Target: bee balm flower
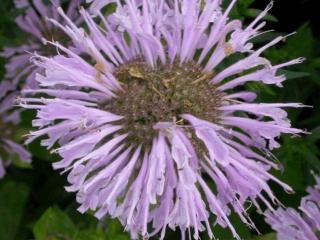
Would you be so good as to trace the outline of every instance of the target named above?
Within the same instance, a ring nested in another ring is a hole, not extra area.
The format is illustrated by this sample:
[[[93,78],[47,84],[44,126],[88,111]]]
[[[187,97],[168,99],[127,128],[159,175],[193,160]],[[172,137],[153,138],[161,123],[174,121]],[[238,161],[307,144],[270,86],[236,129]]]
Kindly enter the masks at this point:
[[[24,10],[24,14],[17,17],[16,20],[17,25],[27,34],[27,42],[21,46],[11,47],[6,47],[0,55],[6,59],[6,72],[5,79],[0,84],[0,173],[1,178],[4,174],[4,166],[8,165],[12,160],[14,155],[18,154],[23,162],[31,162],[30,154],[21,146],[9,139],[13,132],[13,127],[20,122],[20,114],[21,110],[14,109],[14,101],[20,94],[19,90],[22,88],[37,88],[37,84],[35,80],[35,74],[41,70],[30,62],[30,52],[37,52],[40,54],[47,54],[54,53],[53,49],[43,44],[43,39],[47,38],[51,39],[55,39],[59,37],[59,29],[51,23],[46,20],[46,16],[60,21],[62,20],[56,10],[57,6],[61,6],[59,0],[52,1],[53,5],[47,5],[41,0],[33,0],[32,2],[27,0],[14,0],[16,8]],[[79,23],[81,20],[76,10],[81,1],[79,0],[72,0],[68,5],[68,16]]]
[[[53,0],[51,4],[45,4],[43,0],[15,0],[14,3],[17,9],[20,9],[24,12],[16,18],[16,23],[21,30],[27,35],[27,42],[19,46],[9,47],[4,48],[4,50],[1,54],[2,57],[6,58],[6,74],[5,78],[17,85],[22,83],[28,87],[36,88],[36,81],[34,81],[35,74],[40,70],[37,67],[30,63],[30,53],[36,52],[38,53],[47,55],[54,52],[55,49],[43,44],[43,39],[58,39],[61,35],[58,28],[46,20],[46,18],[53,18],[61,22],[62,20],[56,10],[57,6],[60,6],[60,0]],[[77,23],[81,21],[77,12],[77,8],[83,0],[70,0],[68,6],[67,15]]]
[[[45,74],[36,76],[41,88],[34,93],[41,93],[41,97],[29,97],[22,100],[21,105],[26,108],[37,109],[39,114],[32,124],[40,130],[31,133],[29,141],[44,135],[48,136],[41,144],[50,149],[57,143],[61,146],[53,150],[61,156],[62,160],[53,164],[55,169],[62,169],[67,172],[70,185],[65,190],[76,192],[80,212],[92,210],[99,219],[107,215],[119,219],[134,239],[139,236],[150,237],[158,233],[164,238],[166,228],[181,229],[183,239],[187,230],[195,239],[199,239],[199,233],[206,230],[210,238],[214,237],[209,220],[210,213],[215,216],[215,223],[231,230],[235,238],[240,239],[228,217],[233,209],[249,227],[256,228],[245,211],[248,200],[258,207],[261,202],[271,209],[278,201],[267,183],[270,179],[276,182],[289,192],[291,188],[274,177],[267,171],[278,166],[267,157],[271,149],[280,147],[276,139],[282,134],[298,134],[303,131],[291,127],[286,112],[281,108],[302,106],[297,103],[253,103],[256,93],[242,90],[240,86],[250,81],[281,86],[286,76],[276,74],[280,68],[302,62],[302,58],[274,66],[260,54],[286,37],[279,37],[255,51],[249,40],[259,34],[264,24],[260,22],[271,6],[264,11],[248,27],[243,27],[240,21],[227,19],[235,1],[223,12],[219,0],[213,0],[202,2],[193,0],[167,1],[139,1],[129,0],[124,3],[116,0],[117,11],[106,17],[96,9],[95,14],[101,22],[98,26],[89,14],[82,8],[81,13],[89,31],[79,28],[59,8],[59,13],[67,20],[67,26],[51,20],[68,34],[76,44],[80,44],[86,53],[80,55],[66,48],[58,42],[51,42],[61,53],[52,58],[36,55],[34,59],[35,64],[45,70]],[[237,52],[245,54],[244,58],[227,67],[220,68],[225,59]]]
[[[13,102],[19,93],[15,90],[15,86],[11,82],[7,81],[0,82],[0,178],[4,177],[5,171],[5,167],[10,164],[15,156],[19,157],[22,162],[31,163],[31,157],[29,152],[23,147],[12,140],[11,138],[14,127],[16,125],[20,122],[20,114],[21,110],[14,109],[12,106]]]
[[[313,188],[309,187],[307,190],[309,195],[303,198],[302,197],[300,208],[302,215],[298,212],[292,208],[286,209],[279,208],[276,212],[266,211],[266,220],[270,225],[273,229],[277,231],[277,238],[283,240],[281,239],[300,240],[298,239],[319,240],[317,233],[319,234],[320,228],[320,178],[316,177],[317,184]]]

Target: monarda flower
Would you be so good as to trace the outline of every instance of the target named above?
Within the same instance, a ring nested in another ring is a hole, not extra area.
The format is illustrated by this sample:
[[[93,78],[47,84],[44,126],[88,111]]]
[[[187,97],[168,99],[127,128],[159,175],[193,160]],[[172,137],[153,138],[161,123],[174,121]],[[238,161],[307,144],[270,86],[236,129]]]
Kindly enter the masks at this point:
[[[12,105],[19,92],[15,90],[15,86],[11,82],[7,81],[2,81],[0,84],[0,178],[4,177],[5,171],[5,167],[9,165],[17,155],[20,160],[26,163],[31,163],[31,156],[29,152],[22,146],[18,144],[11,139],[14,128],[20,121],[20,114],[21,110],[13,108]]]
[[[94,211],[97,218],[108,216],[119,219],[135,240],[139,235],[146,238],[159,234],[163,240],[166,228],[181,229],[183,239],[186,233],[198,240],[200,232],[206,230],[210,238],[214,237],[211,227],[216,224],[230,229],[236,239],[240,239],[228,217],[233,210],[249,227],[256,228],[246,212],[250,202],[258,208],[262,204],[271,210],[278,202],[267,182],[271,180],[281,185],[286,191],[291,192],[291,188],[270,174],[269,169],[279,167],[272,159],[271,150],[280,146],[277,140],[282,133],[295,135],[304,132],[291,126],[283,107],[297,108],[302,106],[297,103],[254,103],[256,93],[244,90],[242,85],[250,81],[280,86],[285,79],[285,75],[277,75],[278,69],[299,63],[304,59],[297,59],[274,66],[260,54],[286,37],[278,37],[255,51],[250,40],[260,34],[265,23],[260,21],[270,8],[271,4],[248,27],[243,27],[240,21],[228,19],[228,15],[236,1],[232,1],[226,10],[222,10],[219,0],[198,1],[194,0],[165,1],[161,0],[147,1],[128,0],[124,2],[114,1],[117,7],[115,13],[105,16],[95,7],[98,25],[89,13],[82,9],[81,14],[87,25],[88,32],[78,27],[59,9],[59,13],[65,18],[67,26],[51,20],[68,34],[76,44],[81,45],[86,54],[78,54],[56,42],[47,42],[59,49],[59,54],[52,58],[36,55],[33,60],[36,65],[44,69],[45,73],[36,77],[41,89],[35,92],[41,94],[22,99],[21,106],[39,111],[32,124],[40,130],[31,133],[28,142],[42,136],[47,136],[41,144],[61,156],[62,160],[53,164],[54,168],[68,172],[69,185],[67,191],[76,192],[80,212]],[[239,52],[244,58],[226,66],[226,59]],[[214,215],[214,225],[208,218]]]
[[[51,4],[47,5],[41,0],[15,0],[14,3],[17,9],[19,9],[24,13],[16,18],[17,26],[26,33],[26,43],[22,45],[13,47],[6,47],[0,56],[6,59],[6,72],[5,79],[0,84],[0,177],[4,176],[4,167],[10,163],[15,155],[19,155],[21,160],[28,163],[31,161],[29,153],[21,146],[9,139],[13,132],[13,127],[17,125],[20,121],[20,116],[21,110],[16,110],[14,106],[16,98],[20,95],[19,90],[26,88],[37,89],[37,84],[35,80],[35,74],[41,70],[30,62],[31,52],[35,52],[48,55],[56,52],[55,48],[43,44],[43,39],[56,39],[63,35],[61,30],[48,21],[45,21],[47,17],[53,18],[59,21],[63,21],[55,9],[60,5],[60,0],[53,0]],[[70,18],[79,23],[81,19],[77,11],[77,9],[82,0],[71,0],[67,5],[67,13]]]
[[[36,88],[35,74],[40,70],[36,66],[30,63],[30,53],[36,52],[40,54],[49,55],[57,51],[53,48],[43,44],[43,39],[60,39],[62,35],[60,29],[56,28],[52,23],[46,21],[46,18],[53,18],[59,21],[63,21],[56,10],[57,6],[60,6],[60,0],[51,0],[52,4],[45,4],[45,0],[14,0],[15,7],[23,12],[22,14],[16,17],[15,21],[18,26],[26,35],[26,42],[20,46],[8,47],[4,48],[4,51],[0,53],[0,56],[6,59],[6,73],[5,78],[16,85],[22,84],[30,88]],[[81,20],[77,11],[78,8],[82,0],[70,0],[67,7],[67,15],[76,22],[80,22]]]
[[[266,220],[270,225],[277,233],[277,238],[280,240],[298,240],[302,239],[311,240],[318,240],[320,231],[320,178],[316,176],[316,186],[307,188],[308,195],[301,200],[301,204],[299,208],[301,212],[301,214],[297,211],[291,208],[286,209],[280,208],[275,212],[267,211],[266,214]]]

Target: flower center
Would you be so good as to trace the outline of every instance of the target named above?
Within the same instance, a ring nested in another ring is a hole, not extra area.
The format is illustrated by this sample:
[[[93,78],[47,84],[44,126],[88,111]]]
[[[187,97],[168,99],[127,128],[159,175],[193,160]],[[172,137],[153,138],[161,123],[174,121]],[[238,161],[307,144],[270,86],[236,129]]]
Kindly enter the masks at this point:
[[[208,121],[213,122],[218,122],[218,108],[221,102],[221,94],[217,89],[215,85],[209,82],[212,78],[214,74],[207,74],[203,73],[201,66],[192,61],[180,64],[178,60],[171,64],[164,65],[159,63],[155,69],[151,68],[144,60],[136,59],[128,62],[117,68],[114,74],[123,85],[124,91],[118,93],[118,97],[107,103],[104,107],[106,110],[125,117],[122,121],[126,132],[129,133],[129,138],[132,143],[141,143],[148,144],[152,143],[152,139],[157,135],[157,131],[153,128],[156,123],[161,122],[174,122],[177,124],[185,124],[179,115],[186,113],[191,114]]]

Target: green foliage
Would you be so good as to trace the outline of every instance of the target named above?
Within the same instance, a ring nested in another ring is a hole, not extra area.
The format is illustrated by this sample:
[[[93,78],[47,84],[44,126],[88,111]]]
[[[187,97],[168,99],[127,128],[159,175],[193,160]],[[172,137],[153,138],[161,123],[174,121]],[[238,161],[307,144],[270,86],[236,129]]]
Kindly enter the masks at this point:
[[[75,234],[76,228],[74,224],[66,214],[57,207],[50,207],[41,217],[34,226],[33,230],[36,240],[56,240],[63,239],[67,240],[72,239],[73,235]]]
[[[262,11],[257,9],[249,8],[244,11],[244,16],[248,17],[253,18],[257,17]],[[278,22],[278,19],[274,16],[270,14],[268,14],[264,17],[264,21],[265,20],[273,22]]]
[[[36,240],[111,240],[115,239],[122,240],[130,240],[129,236],[123,232],[123,228],[119,222],[114,220],[108,220],[104,225],[102,221],[101,224],[103,227],[96,224],[91,224],[96,221],[87,222],[85,228],[81,227],[80,224],[75,224],[69,215],[57,207],[49,207],[35,224],[33,228],[33,232]]]
[[[263,235],[255,238],[252,240],[277,240],[277,238],[276,233],[270,233],[265,235]]]
[[[87,230],[83,230],[76,233],[74,237],[74,240],[106,240],[106,235],[102,230],[98,230],[88,229]]]
[[[11,181],[7,182],[2,182],[0,186],[0,240],[11,240],[16,238],[21,222],[28,199],[30,191],[28,186],[24,184]]]
[[[106,235],[108,240],[116,239],[123,240],[128,240],[131,238],[127,235],[129,234],[124,233],[123,227],[122,226],[118,220],[114,220],[110,219],[109,220],[107,224],[107,228]]]
[[[304,72],[292,71],[280,69],[278,73],[278,74],[282,74],[286,75],[287,81],[289,80],[302,78],[311,76],[311,74],[307,72]]]
[[[314,55],[314,50],[313,52],[315,40],[313,37],[312,31],[309,25],[310,24],[304,24],[299,28],[293,36],[289,37],[284,45],[280,48],[274,48],[269,50],[267,56],[271,58],[275,61],[285,61],[292,58],[296,58],[297,56],[301,56],[305,57],[309,59],[313,57]]]
[[[238,0],[236,5],[233,9],[231,13],[231,17],[239,19],[244,18],[256,18],[262,11],[263,10],[252,8],[250,7],[255,0]],[[277,18],[271,14],[269,12],[263,19],[267,21],[276,22],[278,22]]]
[[[251,239],[253,234],[247,226],[243,223],[241,221],[236,215],[237,214],[232,213],[230,217],[230,219],[232,223],[236,228],[237,232],[240,236],[243,239],[247,239],[247,240]],[[231,231],[227,230],[226,228],[222,228],[222,227],[218,225],[213,228],[213,232],[216,238],[216,239],[223,240],[229,240],[233,239],[233,235],[232,235]],[[202,238],[202,239],[207,240],[209,240],[209,238],[205,233]]]

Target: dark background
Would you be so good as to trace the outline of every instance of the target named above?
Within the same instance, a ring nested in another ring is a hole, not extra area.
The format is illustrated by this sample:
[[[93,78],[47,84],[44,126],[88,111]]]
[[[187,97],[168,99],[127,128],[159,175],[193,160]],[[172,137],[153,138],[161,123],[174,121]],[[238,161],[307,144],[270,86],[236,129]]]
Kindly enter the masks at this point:
[[[288,32],[292,32],[297,30],[299,26],[306,22],[310,22],[312,26],[315,36],[320,37],[320,25],[319,0],[275,0],[273,9],[271,9],[271,13],[276,16],[279,22],[273,26],[279,31]],[[260,9],[267,5],[271,1],[267,0],[257,0],[253,5]]]

